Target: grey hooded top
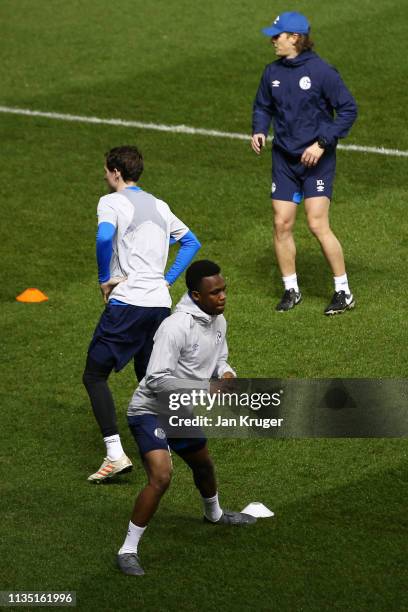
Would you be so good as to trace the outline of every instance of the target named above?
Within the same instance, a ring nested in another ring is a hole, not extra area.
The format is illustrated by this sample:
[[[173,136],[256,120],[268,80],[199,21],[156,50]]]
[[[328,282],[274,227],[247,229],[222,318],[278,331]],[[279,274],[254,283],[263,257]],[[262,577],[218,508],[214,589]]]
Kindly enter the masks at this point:
[[[209,392],[209,378],[220,377],[227,371],[235,373],[227,362],[228,350],[226,339],[227,324],[223,315],[210,315],[201,310],[186,292],[177,305],[173,314],[164,320],[155,334],[153,349],[145,376],[135,391],[128,408],[128,416],[160,412],[156,395],[166,393],[176,390],[202,389]]]

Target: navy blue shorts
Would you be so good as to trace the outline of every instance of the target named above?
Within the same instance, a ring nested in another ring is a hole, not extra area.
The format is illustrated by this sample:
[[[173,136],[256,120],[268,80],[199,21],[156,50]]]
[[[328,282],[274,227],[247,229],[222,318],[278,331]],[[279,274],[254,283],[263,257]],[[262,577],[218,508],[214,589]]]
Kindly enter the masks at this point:
[[[133,357],[135,361],[135,368],[139,381],[144,375],[149,361],[153,346],[153,338],[162,321],[171,314],[170,308],[160,307],[147,307],[128,305],[115,305],[108,303],[96,328],[88,350],[88,355],[97,362],[112,368],[118,373]]]
[[[168,438],[162,424],[157,415],[149,414],[144,415],[128,416],[128,421],[129,427],[138,446],[141,456],[152,450],[168,450],[169,448],[181,456],[184,454],[201,450],[207,444],[207,440],[202,431],[198,427],[196,430],[199,437],[189,438]]]
[[[272,182],[271,197],[276,200],[291,201],[296,204],[300,204],[303,198],[318,197],[325,196],[331,199],[336,166],[336,149],[327,149],[322,156],[316,166],[308,168],[300,162],[300,156],[290,156],[277,147],[272,147]]]

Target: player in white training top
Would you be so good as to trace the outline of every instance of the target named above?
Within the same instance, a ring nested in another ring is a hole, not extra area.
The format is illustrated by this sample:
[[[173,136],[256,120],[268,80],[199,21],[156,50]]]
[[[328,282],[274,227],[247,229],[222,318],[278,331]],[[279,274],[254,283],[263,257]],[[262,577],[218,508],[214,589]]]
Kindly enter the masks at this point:
[[[83,381],[89,395],[92,407],[106,446],[106,456],[99,470],[88,478],[91,482],[100,482],[132,469],[132,463],[123,451],[117,425],[115,407],[107,381],[112,370],[119,371],[133,358],[136,377],[140,382],[145,374],[153,345],[153,337],[160,324],[170,313],[171,300],[169,288],[189,264],[200,246],[198,240],[185,224],[174,215],[167,204],[141,189],[137,184],[143,169],[143,158],[137,147],[124,146],[112,149],[106,156],[105,177],[112,193],[101,198],[98,205],[98,227],[96,245],[99,284],[106,306],[94,333],[88,352]],[[169,246],[174,241],[181,245],[174,263],[165,274],[165,268],[168,256]]]

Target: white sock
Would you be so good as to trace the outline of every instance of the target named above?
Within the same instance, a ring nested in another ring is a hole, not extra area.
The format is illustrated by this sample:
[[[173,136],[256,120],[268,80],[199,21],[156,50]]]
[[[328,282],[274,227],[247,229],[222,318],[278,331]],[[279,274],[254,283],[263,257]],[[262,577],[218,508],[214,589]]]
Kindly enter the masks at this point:
[[[347,294],[351,293],[348,283],[347,274],[344,274],[344,275],[336,277],[336,276],[333,277],[334,281],[335,288],[335,292],[343,291]]]
[[[297,275],[296,273],[289,276],[283,277],[282,278],[283,284],[284,282],[285,290],[295,289],[296,293],[299,293],[299,289],[297,279]]]
[[[222,510],[219,504],[218,493],[214,497],[208,498],[202,497],[203,504],[204,510],[204,514],[207,519],[213,522],[218,521],[222,515]]]
[[[115,435],[103,438],[106,446],[106,452],[107,456],[110,460],[115,461],[119,459],[124,453],[121,442],[119,434],[115,434]]]
[[[138,545],[141,538],[146,528],[147,527],[140,527],[134,524],[130,520],[126,538],[122,546],[118,552],[118,554],[131,553],[137,553]]]

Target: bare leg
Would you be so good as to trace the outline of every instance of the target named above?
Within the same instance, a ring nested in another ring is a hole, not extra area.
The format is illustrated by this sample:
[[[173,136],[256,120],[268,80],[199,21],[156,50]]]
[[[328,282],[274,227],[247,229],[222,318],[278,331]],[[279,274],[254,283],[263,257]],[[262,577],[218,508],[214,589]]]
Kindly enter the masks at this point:
[[[206,498],[210,498],[216,495],[217,491],[217,485],[214,467],[213,463],[209,455],[208,446],[206,445],[205,447],[197,451],[182,455],[182,458],[192,470],[194,482],[202,497]]]
[[[159,505],[161,498],[164,494],[169,486],[171,480],[172,466],[170,455],[168,451],[164,450],[152,450],[144,455],[144,465],[148,478],[148,482],[139,494],[136,499],[131,519],[132,523],[140,527],[145,527],[153,516]]]
[[[341,276],[345,274],[345,265],[342,247],[340,243],[330,227],[329,220],[329,214],[330,200],[326,197],[314,197],[305,199],[305,209],[307,216],[308,225],[310,230],[319,242],[323,253],[332,271],[334,276]]]
[[[293,202],[277,200],[272,200],[274,216],[274,246],[277,260],[282,276],[289,276],[296,273],[296,248],[292,231],[296,218],[297,206]]]
[[[211,523],[219,525],[243,525],[252,524],[256,522],[255,518],[246,514],[224,510],[219,506],[217,491],[217,485],[214,466],[208,451],[208,447],[206,446],[198,451],[182,455],[183,459],[192,470],[195,484],[200,492],[203,499],[205,516]]]

